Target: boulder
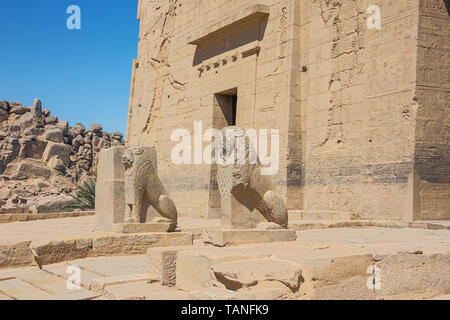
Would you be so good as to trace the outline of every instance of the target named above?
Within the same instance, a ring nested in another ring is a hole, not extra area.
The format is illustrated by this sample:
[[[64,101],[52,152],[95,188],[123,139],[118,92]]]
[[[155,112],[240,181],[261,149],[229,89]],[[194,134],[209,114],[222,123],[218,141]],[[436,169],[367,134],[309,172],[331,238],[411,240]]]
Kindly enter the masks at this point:
[[[66,166],[65,166],[63,161],[58,157],[53,157],[49,162],[48,164],[51,169],[58,171],[62,173],[65,173],[66,171]]]
[[[35,183],[36,186],[40,188],[48,188],[50,187],[50,183],[47,182],[42,180],[36,180]]]
[[[68,122],[64,120],[60,120],[54,125],[58,128],[61,129],[62,133],[62,134],[64,137],[68,135],[68,131],[69,125],[68,127]]]
[[[8,165],[4,173],[5,176],[9,177],[10,180],[20,180],[33,179],[38,178],[49,179],[51,174],[51,170],[40,162],[35,160],[27,159],[21,161],[17,163],[12,163]]]
[[[40,134],[40,129],[35,127],[30,127],[24,130],[24,136],[36,136]]]
[[[15,105],[10,111],[11,114],[23,115],[24,114],[31,111],[30,108],[24,107],[19,105]]]
[[[123,142],[120,140],[114,140],[112,143],[113,148],[114,147],[121,146],[123,145]]]
[[[18,144],[19,140],[17,137],[11,135],[11,136],[6,139],[8,143],[9,144],[13,145]]]
[[[58,117],[54,116],[49,116],[45,118],[45,124],[48,125],[56,124],[58,121]]]
[[[34,117],[41,118],[42,116],[42,104],[40,100],[38,99],[34,99],[33,107],[31,109],[31,113],[33,116]]]
[[[33,122],[34,117],[31,112],[28,112],[24,114],[19,118],[20,127],[21,125],[22,130],[24,130],[33,126],[34,124],[34,120]]]
[[[86,130],[84,126],[84,125],[80,124],[82,123],[78,123],[76,124],[75,124],[73,128],[72,128],[74,136],[76,136],[84,134],[85,130]]]
[[[8,101],[4,100],[2,101],[0,101],[0,109],[7,112],[10,110],[10,105]]]
[[[119,132],[115,132],[112,134],[112,138],[115,140],[122,140],[123,138],[123,134]]]
[[[47,141],[55,142],[58,143],[63,142],[63,135],[61,129],[57,128],[53,128],[51,129],[47,129],[45,132],[44,136]]]
[[[69,146],[64,144],[56,143],[52,142],[48,142],[47,146],[42,157],[42,161],[48,163],[52,157],[57,157],[62,160],[64,164],[67,168],[70,162],[70,154],[71,150]]]
[[[100,139],[98,136],[94,136],[92,140],[92,146],[95,150],[98,146],[100,141]]]
[[[47,109],[43,109],[42,112],[42,117],[45,118],[46,118],[51,115],[51,112]]]
[[[46,148],[47,143],[48,142],[31,139],[27,139],[29,140],[24,140],[21,145],[21,148],[19,154],[19,158],[21,159],[25,159],[27,158],[32,159],[39,160],[41,159]]]
[[[1,188],[0,191],[0,200],[8,200],[11,196],[11,190],[7,188]]]
[[[99,124],[91,124],[91,126],[90,127],[93,132],[99,132],[103,130],[102,126]]]
[[[74,202],[73,198],[67,195],[52,195],[45,197],[41,197],[37,200],[34,203],[31,207],[30,210],[36,213],[48,213],[61,211],[69,205]]]
[[[0,109],[0,122],[2,122],[8,120],[9,116],[8,112],[2,109]]]

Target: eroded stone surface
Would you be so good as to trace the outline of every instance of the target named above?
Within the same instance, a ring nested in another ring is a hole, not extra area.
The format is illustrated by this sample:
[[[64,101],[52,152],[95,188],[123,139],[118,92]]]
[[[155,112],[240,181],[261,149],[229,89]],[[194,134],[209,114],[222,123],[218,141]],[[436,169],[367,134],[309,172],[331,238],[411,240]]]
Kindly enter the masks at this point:
[[[302,273],[302,268],[298,265],[285,261],[269,259],[261,259],[257,260],[245,260],[234,262],[228,262],[211,266],[217,280],[227,288],[235,290],[256,286],[258,283],[266,281],[277,281],[283,283],[294,291],[297,291],[304,280],[301,275]]]

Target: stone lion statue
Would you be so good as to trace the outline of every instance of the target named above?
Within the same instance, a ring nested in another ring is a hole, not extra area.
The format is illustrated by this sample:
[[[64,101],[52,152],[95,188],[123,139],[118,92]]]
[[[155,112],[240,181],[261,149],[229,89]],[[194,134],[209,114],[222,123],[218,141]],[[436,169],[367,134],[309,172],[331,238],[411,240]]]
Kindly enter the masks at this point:
[[[156,152],[154,148],[147,148],[139,147],[126,149],[123,155],[122,161],[125,167],[125,177],[124,181],[125,189],[125,223],[140,223],[143,203],[145,198],[155,209],[159,214],[169,222],[177,222],[178,215],[176,207],[174,203],[163,184],[159,178],[155,169],[152,159],[156,159]]]
[[[261,164],[245,131],[238,127],[227,127],[221,131],[223,138],[223,164],[219,163],[218,168],[217,180],[220,193],[222,200],[228,200],[232,194],[237,201],[249,208],[256,209],[263,215],[265,219],[282,227],[287,229],[288,221],[288,213],[284,202],[275,189],[269,176],[261,175]],[[227,158],[232,158],[234,164],[227,164]]]

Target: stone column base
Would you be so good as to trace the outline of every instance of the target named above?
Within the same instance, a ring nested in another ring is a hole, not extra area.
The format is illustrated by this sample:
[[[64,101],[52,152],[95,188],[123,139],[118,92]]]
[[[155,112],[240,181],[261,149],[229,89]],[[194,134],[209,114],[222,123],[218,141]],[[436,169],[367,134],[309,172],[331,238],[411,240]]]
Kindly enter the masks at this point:
[[[203,233],[203,241],[208,244],[211,244],[218,247],[222,247],[245,244],[264,243],[285,242],[296,241],[297,237],[295,230],[288,229],[266,230],[253,229],[243,230],[221,229],[217,230],[205,230]]]
[[[127,223],[115,224],[113,227],[113,231],[116,233],[132,234],[133,233],[152,233],[171,232],[175,231],[177,224],[174,222],[153,222],[151,223]]]

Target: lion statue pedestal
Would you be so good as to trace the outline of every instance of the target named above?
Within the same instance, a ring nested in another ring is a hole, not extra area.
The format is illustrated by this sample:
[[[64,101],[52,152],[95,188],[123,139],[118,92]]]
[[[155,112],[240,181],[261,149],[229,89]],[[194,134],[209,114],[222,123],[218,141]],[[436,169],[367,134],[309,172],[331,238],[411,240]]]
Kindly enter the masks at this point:
[[[229,127],[222,130],[224,159],[218,166],[217,180],[221,197],[221,210],[222,228],[218,230],[206,230],[203,235],[205,243],[221,246],[255,243],[262,243],[286,241],[296,241],[296,231],[287,229],[288,223],[288,213],[284,202],[277,192],[269,176],[261,174],[261,165],[257,156],[251,154],[253,148],[244,130],[237,127]],[[227,164],[230,155],[234,155],[233,164]]]
[[[178,215],[176,207],[168,192],[157,175],[157,154],[154,147],[142,147],[132,148],[120,147],[101,153],[99,164],[99,180],[97,181],[96,216],[95,230],[122,233],[131,233],[174,232],[177,226]],[[150,218],[150,209],[159,217]]]

